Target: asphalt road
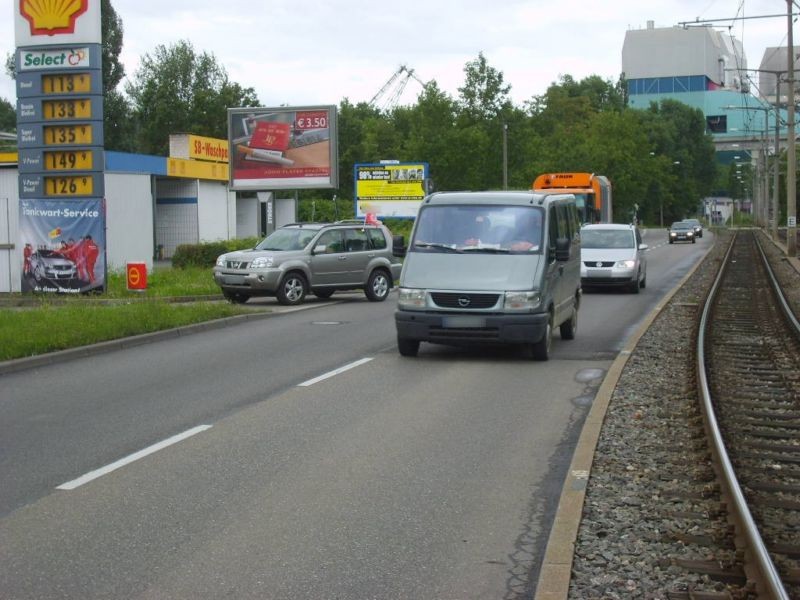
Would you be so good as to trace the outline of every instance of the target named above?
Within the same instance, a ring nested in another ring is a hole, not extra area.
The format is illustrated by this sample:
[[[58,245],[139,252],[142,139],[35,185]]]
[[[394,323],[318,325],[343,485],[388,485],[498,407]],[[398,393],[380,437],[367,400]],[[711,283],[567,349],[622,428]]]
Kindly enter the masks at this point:
[[[529,595],[534,587],[553,512],[578,433],[601,376],[628,336],[710,245],[710,235],[693,245],[665,245],[655,234],[650,243],[647,288],[637,295],[613,292],[585,294],[576,341],[555,340],[553,358],[545,364],[527,361],[512,351],[463,350],[423,345],[417,359],[401,358],[394,347],[393,298],[382,304],[369,303],[359,293],[267,319],[0,376],[0,598],[499,598]]]

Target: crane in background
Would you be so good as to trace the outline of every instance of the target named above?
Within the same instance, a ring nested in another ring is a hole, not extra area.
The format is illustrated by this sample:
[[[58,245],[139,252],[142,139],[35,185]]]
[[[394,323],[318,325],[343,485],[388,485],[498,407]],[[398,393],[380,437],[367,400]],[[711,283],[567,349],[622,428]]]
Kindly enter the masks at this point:
[[[409,69],[405,65],[401,65],[369,102],[370,106],[385,110],[391,109],[395,106],[406,87],[410,79],[415,79],[423,88],[427,85],[415,74],[413,69]]]

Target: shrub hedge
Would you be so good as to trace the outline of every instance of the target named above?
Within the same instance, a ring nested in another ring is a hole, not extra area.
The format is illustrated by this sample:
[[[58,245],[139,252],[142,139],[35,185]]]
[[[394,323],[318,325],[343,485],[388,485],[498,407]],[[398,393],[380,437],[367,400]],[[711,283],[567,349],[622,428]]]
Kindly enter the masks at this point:
[[[213,267],[218,256],[227,252],[244,249],[253,248],[260,240],[259,238],[252,237],[248,238],[225,240],[221,240],[212,242],[195,244],[184,244],[178,245],[172,258],[172,266],[178,268],[183,268],[191,266],[208,267]]]
[[[184,244],[178,245],[172,258],[172,267],[183,268],[191,266],[206,267],[213,267],[218,256],[224,253],[244,249],[252,248],[262,240],[254,237],[234,239],[195,244]],[[412,219],[386,219],[384,223],[394,235],[403,235],[407,244],[413,223]]]

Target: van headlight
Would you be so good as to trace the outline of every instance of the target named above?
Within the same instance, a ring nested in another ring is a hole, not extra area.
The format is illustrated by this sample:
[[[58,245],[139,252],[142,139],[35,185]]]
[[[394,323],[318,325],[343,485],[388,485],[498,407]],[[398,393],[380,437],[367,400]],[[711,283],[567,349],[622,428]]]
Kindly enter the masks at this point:
[[[635,261],[633,260],[621,260],[623,261],[618,261],[615,265],[616,268],[623,268],[632,269],[635,265]]]
[[[404,288],[400,287],[398,291],[398,307],[402,309],[408,309],[412,310],[417,309],[422,309],[425,307],[426,293],[424,289]]]
[[[541,302],[541,297],[538,292],[528,291],[507,291],[505,294],[505,301],[504,305],[506,310],[523,311],[532,310],[538,308]]]
[[[274,257],[270,256],[266,257],[257,257],[250,263],[250,267],[255,269],[272,267],[274,263]]]

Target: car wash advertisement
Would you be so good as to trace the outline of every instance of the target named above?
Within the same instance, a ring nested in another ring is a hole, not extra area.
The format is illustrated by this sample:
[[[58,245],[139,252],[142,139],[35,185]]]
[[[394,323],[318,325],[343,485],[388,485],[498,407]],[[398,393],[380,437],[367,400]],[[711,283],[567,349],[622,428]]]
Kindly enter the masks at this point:
[[[23,251],[23,262],[21,288],[23,292],[64,293],[103,292],[106,286],[106,265],[105,212],[104,201],[95,199],[78,200],[21,199],[19,215],[19,238]]]

